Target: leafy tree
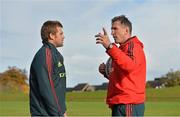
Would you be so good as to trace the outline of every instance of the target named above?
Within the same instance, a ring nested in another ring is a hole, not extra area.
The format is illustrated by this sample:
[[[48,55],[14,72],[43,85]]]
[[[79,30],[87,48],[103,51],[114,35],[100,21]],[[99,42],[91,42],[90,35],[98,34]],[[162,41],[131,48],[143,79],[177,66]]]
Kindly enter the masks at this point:
[[[27,83],[27,79],[28,80],[26,73],[27,74],[26,70],[24,69],[22,70],[18,68],[14,67],[9,67],[8,70],[0,74],[0,90],[7,91],[5,90],[18,91],[22,91],[27,93],[28,88],[29,90],[28,86],[29,87]]]
[[[180,71],[179,70],[175,71],[173,71],[172,69],[166,74],[167,82],[166,86],[170,87],[173,86],[180,86]]]
[[[151,86],[151,81],[147,81],[146,84],[146,88],[153,88],[152,84]]]
[[[146,88],[152,88],[156,86],[157,84],[161,84],[161,86],[171,87],[176,86],[180,86],[180,70],[175,71],[174,72],[171,68],[170,71],[166,74],[162,76],[159,78],[156,79],[158,80],[151,81],[147,81],[146,86]]]

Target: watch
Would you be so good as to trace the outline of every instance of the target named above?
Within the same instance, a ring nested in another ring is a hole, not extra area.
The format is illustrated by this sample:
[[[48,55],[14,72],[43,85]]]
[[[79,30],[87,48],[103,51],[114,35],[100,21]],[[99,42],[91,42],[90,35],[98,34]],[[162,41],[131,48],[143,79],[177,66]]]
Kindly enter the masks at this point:
[[[111,43],[110,43],[107,49],[109,49],[113,48],[113,44]]]

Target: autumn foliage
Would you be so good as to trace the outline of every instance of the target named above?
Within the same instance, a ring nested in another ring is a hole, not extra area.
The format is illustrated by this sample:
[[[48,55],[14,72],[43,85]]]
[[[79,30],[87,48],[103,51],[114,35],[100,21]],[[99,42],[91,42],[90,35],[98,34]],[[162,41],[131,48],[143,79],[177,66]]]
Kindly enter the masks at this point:
[[[6,72],[0,73],[0,91],[20,91],[24,93],[28,94],[29,90],[29,86],[27,82],[28,78],[27,79],[27,74],[26,70],[22,70],[16,67],[9,67],[8,70],[4,71]]]

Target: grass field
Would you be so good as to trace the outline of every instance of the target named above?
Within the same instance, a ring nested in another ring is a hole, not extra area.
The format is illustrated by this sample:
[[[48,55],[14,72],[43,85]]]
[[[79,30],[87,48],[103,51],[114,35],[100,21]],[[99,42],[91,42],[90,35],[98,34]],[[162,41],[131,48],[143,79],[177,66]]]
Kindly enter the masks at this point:
[[[106,92],[104,91],[98,91],[94,92],[83,92],[85,93],[79,92],[75,92],[67,93],[67,107],[68,111],[67,111],[69,116],[110,116],[111,112],[107,105],[105,103]],[[145,115],[148,116],[180,116],[180,87],[172,87],[174,88],[154,89],[147,89],[147,98]],[[11,116],[15,115],[24,116],[29,115],[29,104],[28,97],[27,95],[9,92],[3,93],[1,91],[0,96],[0,116],[6,115],[7,116]]]

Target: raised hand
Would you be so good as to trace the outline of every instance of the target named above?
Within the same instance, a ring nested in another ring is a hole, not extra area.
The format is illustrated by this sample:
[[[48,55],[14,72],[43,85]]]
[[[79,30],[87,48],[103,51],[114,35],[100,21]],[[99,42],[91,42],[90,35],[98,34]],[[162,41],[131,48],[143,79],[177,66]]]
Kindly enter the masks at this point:
[[[96,44],[102,44],[107,50],[108,47],[111,43],[107,33],[104,27],[103,29],[103,33],[105,34],[99,33],[96,35],[95,34],[96,40]]]

